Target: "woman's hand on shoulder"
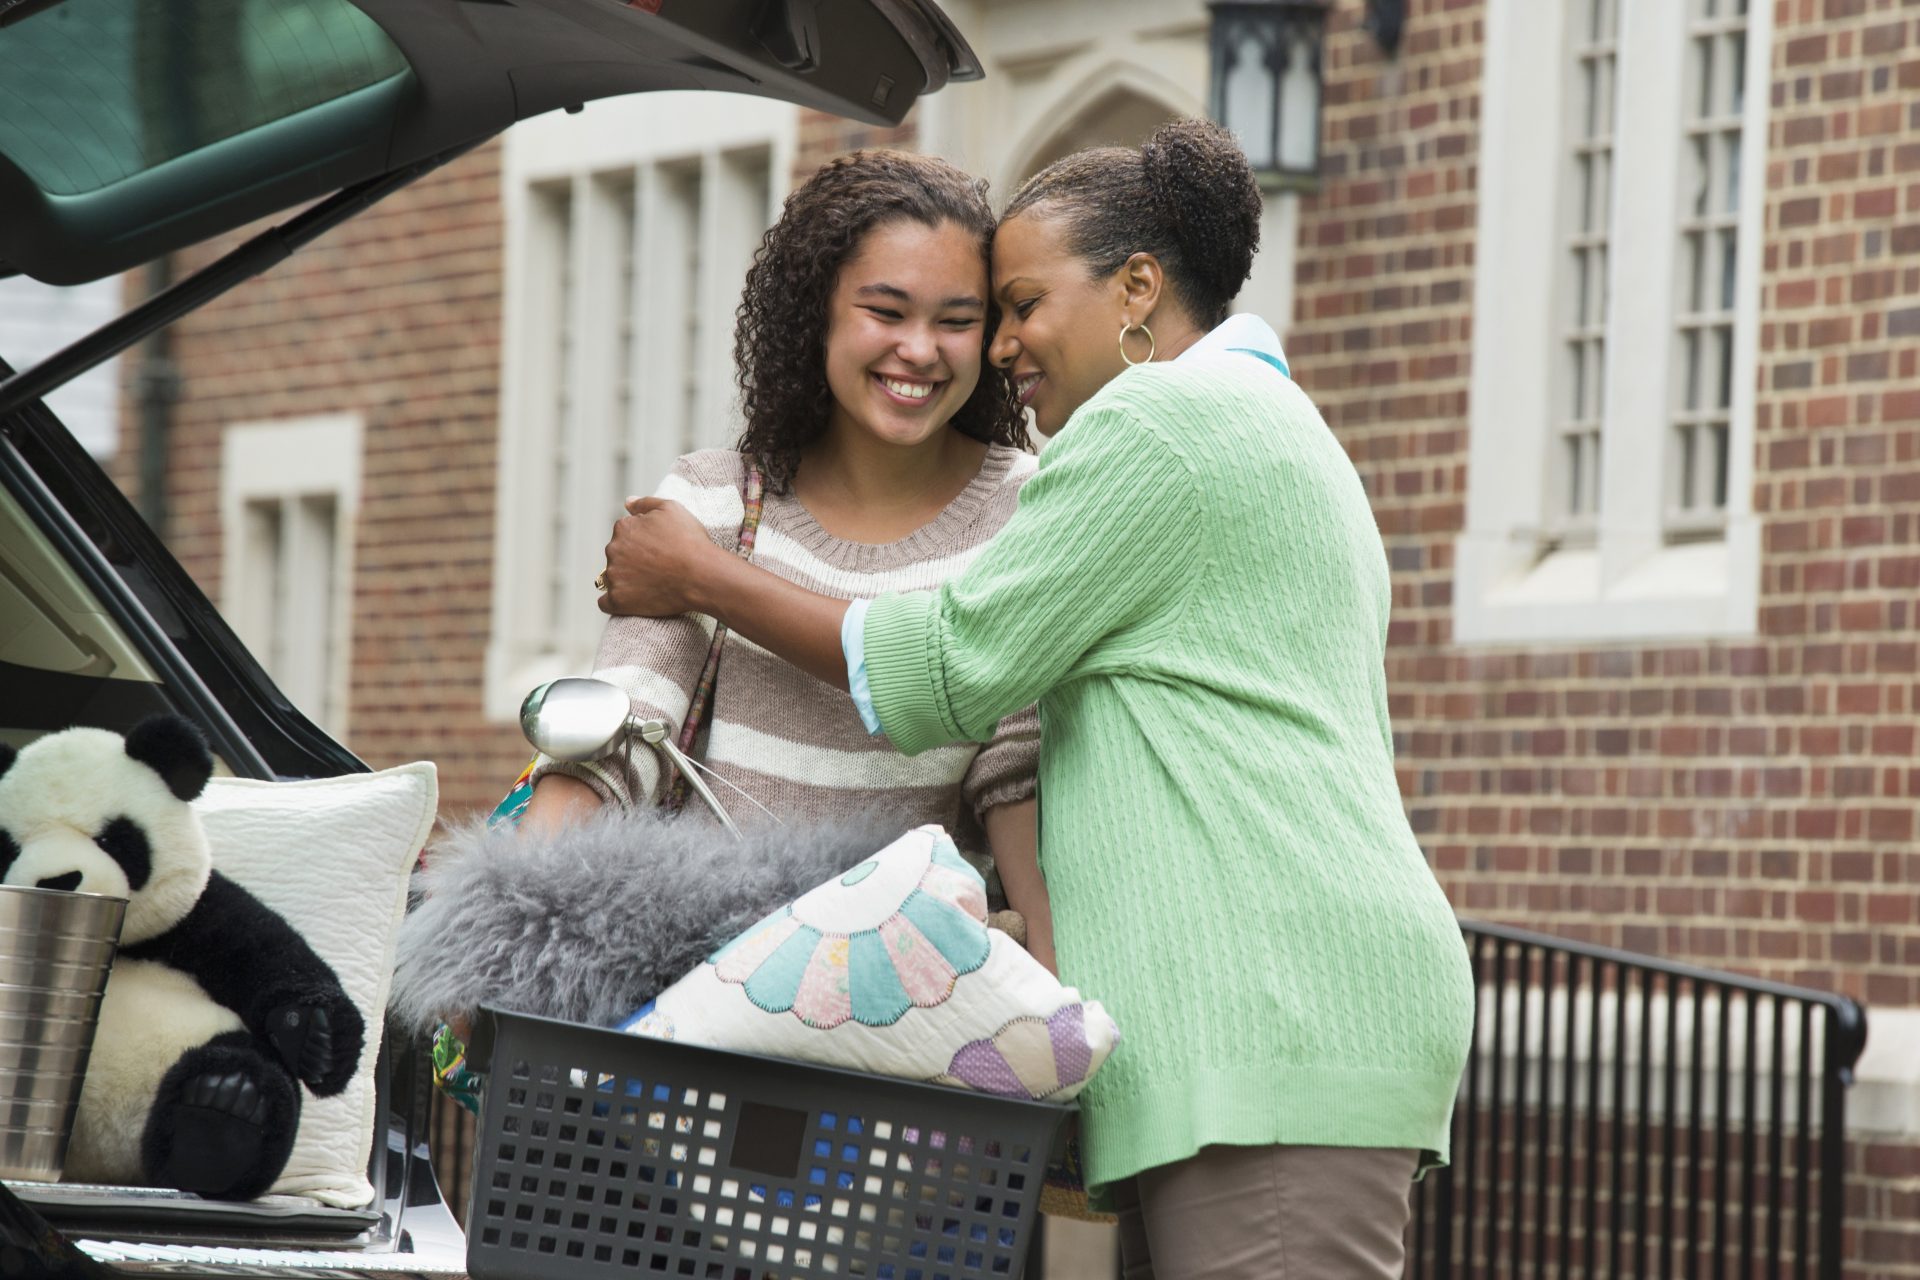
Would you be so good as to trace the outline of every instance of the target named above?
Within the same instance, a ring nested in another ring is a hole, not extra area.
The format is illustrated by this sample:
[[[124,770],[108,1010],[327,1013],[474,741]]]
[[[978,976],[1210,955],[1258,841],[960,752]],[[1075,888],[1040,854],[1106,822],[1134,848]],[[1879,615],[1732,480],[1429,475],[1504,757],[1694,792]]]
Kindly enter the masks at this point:
[[[714,556],[726,556],[691,513],[674,501],[655,498],[636,498],[627,503],[628,514],[616,522],[606,550],[605,589],[598,602],[602,612],[617,616],[667,617],[702,611],[693,594],[704,572],[711,572]]]

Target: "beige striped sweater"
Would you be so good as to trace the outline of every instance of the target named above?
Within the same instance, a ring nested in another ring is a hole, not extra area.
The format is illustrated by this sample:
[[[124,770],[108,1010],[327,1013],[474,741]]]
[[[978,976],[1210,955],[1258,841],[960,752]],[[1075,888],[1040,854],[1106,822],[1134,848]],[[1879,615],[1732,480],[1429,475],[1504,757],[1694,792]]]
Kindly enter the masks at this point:
[[[990,743],[951,744],[909,758],[898,753],[884,737],[869,737],[849,696],[730,632],[725,643],[704,750],[704,763],[789,823],[820,824],[893,809],[901,830],[930,821],[943,824],[969,849],[982,849],[979,823],[986,810],[1033,796],[1039,752],[1037,715],[1031,707],[1004,720]],[[1012,448],[991,446],[976,478],[935,519],[900,541],[882,545],[854,543],[829,534],[792,495],[766,494],[754,563],[818,593],[848,600],[932,588],[961,573],[1014,513],[1019,487],[1035,472],[1035,458]],[[627,689],[637,714],[681,723],[711,643],[713,619],[688,615],[673,619],[615,618],[607,623],[595,661],[595,675]],[[656,493],[686,506],[722,547],[735,548],[743,515],[744,456],[735,451],[713,450],[683,456]],[[607,803],[658,803],[663,774],[655,752],[638,744],[629,756],[582,766],[540,760],[535,777],[558,771],[585,780]],[[769,820],[726,786],[714,789],[743,828]],[[696,797],[685,808],[691,820],[713,821]]]

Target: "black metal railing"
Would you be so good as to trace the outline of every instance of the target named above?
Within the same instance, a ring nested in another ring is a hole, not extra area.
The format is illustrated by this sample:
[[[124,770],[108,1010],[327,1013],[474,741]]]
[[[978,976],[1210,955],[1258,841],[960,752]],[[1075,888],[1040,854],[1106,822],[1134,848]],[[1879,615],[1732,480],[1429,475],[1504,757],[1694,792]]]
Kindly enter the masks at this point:
[[[1845,1194],[1846,1090],[1866,1038],[1865,1014],[1846,998],[1497,926],[1463,922],[1479,993],[1476,1039],[1455,1108],[1450,1168],[1431,1173],[1415,1189],[1407,1273],[1413,1280],[1495,1277],[1649,1277],[1714,1280],[1736,1277],[1840,1278]]]

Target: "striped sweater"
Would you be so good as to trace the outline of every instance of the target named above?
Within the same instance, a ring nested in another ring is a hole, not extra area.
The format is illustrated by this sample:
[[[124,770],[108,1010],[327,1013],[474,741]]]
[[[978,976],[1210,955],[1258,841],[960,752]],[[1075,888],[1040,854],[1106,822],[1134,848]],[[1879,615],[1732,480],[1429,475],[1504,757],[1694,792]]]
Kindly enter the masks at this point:
[[[1031,707],[1002,721],[987,743],[954,744],[908,758],[868,732],[848,696],[731,632],[723,650],[701,759],[721,777],[751,795],[786,823],[821,824],[892,809],[902,830],[931,821],[947,827],[966,848],[983,848],[979,823],[987,809],[1032,797],[1039,754],[1037,716]],[[850,542],[828,533],[791,494],[766,494],[754,555],[754,563],[813,591],[848,600],[935,587],[963,571],[1014,513],[1020,486],[1036,469],[1032,455],[993,445],[975,478],[934,520],[895,543],[879,545]],[[595,675],[627,690],[638,715],[681,723],[712,641],[713,619],[686,615],[669,619],[621,617],[608,621],[595,659]],[[722,547],[735,548],[742,520],[745,459],[738,452],[714,450],[683,456],[656,493],[686,506]],[[661,797],[662,771],[654,751],[638,745],[628,756],[580,766],[541,759],[534,777],[557,772],[580,778],[608,803],[650,805]],[[723,785],[713,789],[743,828],[768,822],[758,809]],[[685,809],[690,820],[714,821],[696,798]]]

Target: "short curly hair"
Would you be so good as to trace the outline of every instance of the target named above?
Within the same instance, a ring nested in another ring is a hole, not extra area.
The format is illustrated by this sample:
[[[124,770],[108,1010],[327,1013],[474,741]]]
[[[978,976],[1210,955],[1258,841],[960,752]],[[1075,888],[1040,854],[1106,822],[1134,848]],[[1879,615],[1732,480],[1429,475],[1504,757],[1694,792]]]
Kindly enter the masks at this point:
[[[937,158],[895,151],[862,150],[832,160],[787,198],[781,217],[766,233],[748,272],[735,326],[736,378],[746,422],[737,448],[757,461],[772,492],[788,492],[804,450],[825,432],[834,402],[825,371],[828,308],[842,268],[873,228],[902,219],[934,228],[952,222],[977,238],[983,262],[989,254],[995,223],[984,182]],[[983,332],[981,377],[978,386],[949,423],[967,436],[985,442],[1028,448],[1024,421],[1008,378],[985,357],[996,319],[990,312]]]
[[[1098,278],[1116,271],[1136,252],[1151,252],[1161,261],[1174,294],[1196,322],[1210,328],[1224,320],[1229,306],[1250,274],[1259,243],[1262,199],[1247,159],[1231,133],[1211,121],[1184,118],[1161,126],[1139,148],[1109,147],[1078,151],[1045,168],[1018,190],[1003,216],[1003,222],[1030,210],[1064,222],[1069,250]]]

